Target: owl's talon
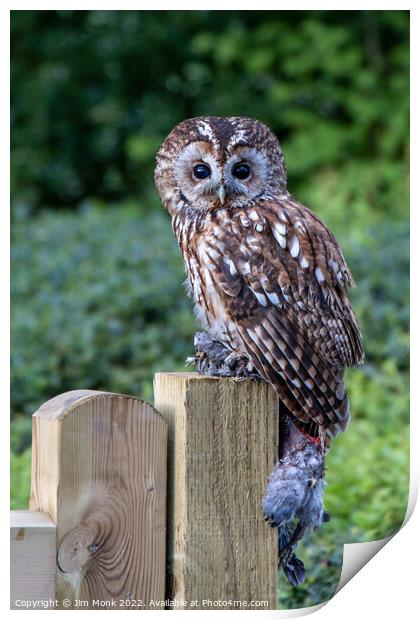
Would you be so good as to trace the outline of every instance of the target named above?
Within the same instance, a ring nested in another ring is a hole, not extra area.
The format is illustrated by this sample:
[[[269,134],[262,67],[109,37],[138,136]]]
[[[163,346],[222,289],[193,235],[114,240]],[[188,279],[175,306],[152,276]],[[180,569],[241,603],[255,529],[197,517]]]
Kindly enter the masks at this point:
[[[225,359],[224,362],[229,368],[234,369],[235,366],[243,356],[240,355],[235,352],[231,352]]]
[[[196,367],[197,372],[201,375],[223,377],[232,377],[240,379],[259,379],[260,377],[253,367],[250,361],[247,357],[240,353],[227,348],[223,343],[214,340],[205,332],[196,332],[194,339],[194,343],[196,350],[195,358],[189,358]]]

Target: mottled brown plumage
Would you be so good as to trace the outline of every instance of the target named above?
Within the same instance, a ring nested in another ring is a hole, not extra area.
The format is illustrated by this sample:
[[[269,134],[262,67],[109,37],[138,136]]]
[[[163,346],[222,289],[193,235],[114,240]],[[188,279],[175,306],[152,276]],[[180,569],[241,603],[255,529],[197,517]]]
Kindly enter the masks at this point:
[[[364,359],[359,327],[346,293],[353,281],[337,241],[316,215],[293,198],[286,188],[287,178],[283,154],[277,139],[265,125],[253,119],[205,117],[185,121],[176,127],[166,139],[158,153],[155,179],[164,204],[172,216],[173,226],[185,263],[190,289],[198,317],[209,334],[234,352],[246,357],[262,377],[274,386],[282,402],[301,429],[328,444],[329,439],[345,428],[349,419],[349,406],[343,383],[345,366],[355,366]],[[240,163],[249,167],[249,178],[236,178],[234,173]],[[196,165],[204,165],[211,173],[204,180],[194,176]]]

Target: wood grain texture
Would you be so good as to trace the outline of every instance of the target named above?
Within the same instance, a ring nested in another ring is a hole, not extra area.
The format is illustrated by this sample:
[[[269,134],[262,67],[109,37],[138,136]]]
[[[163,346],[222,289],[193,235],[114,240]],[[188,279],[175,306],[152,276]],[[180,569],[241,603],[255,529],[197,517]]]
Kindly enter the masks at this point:
[[[27,609],[29,601],[33,603],[39,601],[37,608],[42,609],[42,603],[46,604],[55,599],[56,534],[56,526],[48,514],[44,513],[20,510],[11,512],[10,533],[10,609]]]
[[[277,557],[277,533],[264,522],[261,505],[267,479],[277,460],[278,434],[278,399],[273,389],[264,382],[245,381],[203,377],[195,374],[159,373],[155,376],[155,406],[165,417],[169,424],[168,515],[168,554],[169,572],[167,596],[186,608],[205,609],[212,608],[208,601],[222,601],[222,605],[214,608],[251,609],[245,606],[239,607],[234,602],[268,601],[265,609],[276,609]]]
[[[47,512],[57,525],[56,599],[70,599],[69,608],[75,608],[78,600],[85,601],[83,608],[121,607],[120,599],[128,608],[140,599],[146,609],[152,600],[164,599],[166,516],[166,475],[167,425],[163,418],[150,405],[132,397],[102,392],[83,390],[66,393],[46,403],[33,416],[32,482],[30,509]]]

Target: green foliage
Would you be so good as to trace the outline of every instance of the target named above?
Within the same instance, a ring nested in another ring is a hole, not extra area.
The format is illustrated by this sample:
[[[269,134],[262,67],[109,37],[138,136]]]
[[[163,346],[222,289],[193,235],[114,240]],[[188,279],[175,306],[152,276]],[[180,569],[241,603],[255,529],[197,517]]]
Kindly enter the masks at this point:
[[[181,258],[167,217],[162,212],[142,217],[130,207],[103,210],[90,206],[78,213],[42,214],[35,220],[23,216],[15,223],[12,250],[13,277],[12,281],[13,343],[12,370],[13,380],[13,407],[15,412],[31,413],[45,400],[62,391],[79,388],[106,389],[151,398],[151,384],[154,371],[173,368],[182,369],[185,358],[192,350],[192,335],[196,326],[181,284],[185,277]]]
[[[295,590],[279,575],[279,607],[288,608],[313,605],[330,597],[337,587],[341,570],[342,543],[384,538],[399,527],[404,517],[408,491],[408,269],[408,12],[254,11],[12,11],[12,174],[13,206],[12,249],[12,508],[27,508],[30,479],[30,416],[45,400],[68,389],[87,388],[124,392],[151,400],[153,372],[183,370],[197,325],[183,289],[184,271],[177,245],[153,187],[154,154],[165,134],[183,118],[201,114],[249,115],[267,122],[280,136],[288,164],[291,192],[323,218],[339,240],[358,286],[350,295],[362,327],[366,351],[366,365],[346,373],[353,420],[350,430],[337,438],[327,458],[326,506],[333,518],[299,548],[307,569],[307,582]]]
[[[27,448],[23,452],[17,453],[12,453],[10,473],[11,473],[11,510],[28,508],[31,475],[31,448]]]

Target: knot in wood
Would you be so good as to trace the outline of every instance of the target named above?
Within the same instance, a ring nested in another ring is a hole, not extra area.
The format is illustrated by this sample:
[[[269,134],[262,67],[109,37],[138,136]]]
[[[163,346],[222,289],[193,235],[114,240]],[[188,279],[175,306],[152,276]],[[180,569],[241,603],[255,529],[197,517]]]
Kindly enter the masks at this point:
[[[61,571],[65,573],[71,573],[80,572],[85,569],[95,553],[98,549],[98,545],[95,541],[96,533],[92,527],[82,525],[70,531],[62,540],[59,546],[57,558],[57,563]]]

